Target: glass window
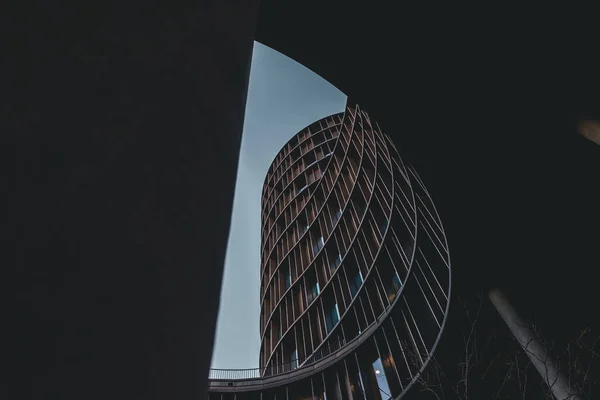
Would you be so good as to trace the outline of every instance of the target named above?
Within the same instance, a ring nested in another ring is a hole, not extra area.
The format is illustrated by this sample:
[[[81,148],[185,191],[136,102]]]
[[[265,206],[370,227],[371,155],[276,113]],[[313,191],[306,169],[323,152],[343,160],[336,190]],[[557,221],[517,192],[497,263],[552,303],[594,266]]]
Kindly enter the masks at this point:
[[[395,271],[392,278],[391,287],[387,289],[388,293],[388,298],[390,302],[394,300],[396,298],[397,294],[400,289],[402,285],[402,283],[397,273]]]
[[[340,320],[340,316],[338,307],[337,303],[334,303],[334,304],[325,315],[325,318],[327,333],[331,332],[331,331],[339,321]]]
[[[349,283],[351,293],[352,297],[354,297],[363,283],[363,278],[362,274],[359,270],[354,277],[353,277]]]
[[[320,289],[319,284],[317,281],[314,286],[310,287],[308,291],[308,304],[311,304],[312,302],[317,296],[320,292]]]
[[[389,223],[387,219],[381,223],[380,227],[380,233],[382,237],[384,235]]]
[[[288,267],[284,269],[284,276],[285,288],[288,289],[291,285],[292,282],[291,279],[290,271],[289,266]]]
[[[279,340],[282,336],[282,327],[280,322],[278,318],[274,323],[276,328],[276,340]]]
[[[340,207],[332,219],[332,226],[335,225],[342,215],[342,211]]]
[[[306,208],[306,214],[310,216],[311,215],[313,214],[313,205],[311,204],[307,204],[305,208]]]
[[[332,273],[341,263],[342,262],[342,258],[341,254],[338,254],[330,264],[330,269]]]
[[[361,214],[361,216],[365,214],[367,210],[368,206],[368,204],[364,203],[366,204],[363,204],[361,208],[360,208],[361,210],[360,216]]]
[[[393,288],[397,291],[399,291],[401,286],[402,286],[402,283],[397,273],[394,273],[394,275],[392,281]]]
[[[313,252],[315,255],[323,248],[324,244],[324,240],[322,236],[317,240],[317,242],[313,247]]]
[[[291,369],[296,369],[298,366],[298,354],[296,349],[294,349],[290,354],[290,365]]]
[[[383,366],[380,358],[378,358],[372,365],[378,387],[382,399],[386,399],[391,398],[391,392],[387,380]]]

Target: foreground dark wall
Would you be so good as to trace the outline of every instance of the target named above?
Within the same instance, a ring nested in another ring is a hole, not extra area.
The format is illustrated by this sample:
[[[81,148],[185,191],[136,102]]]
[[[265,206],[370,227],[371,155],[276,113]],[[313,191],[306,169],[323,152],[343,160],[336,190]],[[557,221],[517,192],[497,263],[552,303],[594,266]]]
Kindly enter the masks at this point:
[[[15,320],[2,325],[12,335],[3,343],[13,357],[2,357],[8,368],[1,384],[3,398],[118,399],[188,399],[203,396],[210,361],[243,120],[257,1],[204,2],[184,5],[164,2],[104,2],[95,4],[27,3],[7,7],[0,17],[3,35],[0,121],[5,178],[3,187],[9,210],[5,234],[8,253],[17,257],[3,260],[0,280],[11,298]]]
[[[600,194],[597,188],[600,148],[576,134],[576,121],[582,117],[598,117],[598,63],[591,52],[595,36],[587,18],[590,11],[542,8],[495,9],[453,4],[389,4],[382,2],[362,2],[354,6],[341,1],[303,1],[289,8],[276,1],[262,1],[256,39],[306,65],[363,105],[420,171],[447,226],[450,251],[453,257],[455,294],[468,296],[496,285],[504,288],[527,315],[542,317],[559,337],[572,324],[597,326],[597,317],[586,307],[599,301],[594,271],[600,260],[595,248],[600,239]]]

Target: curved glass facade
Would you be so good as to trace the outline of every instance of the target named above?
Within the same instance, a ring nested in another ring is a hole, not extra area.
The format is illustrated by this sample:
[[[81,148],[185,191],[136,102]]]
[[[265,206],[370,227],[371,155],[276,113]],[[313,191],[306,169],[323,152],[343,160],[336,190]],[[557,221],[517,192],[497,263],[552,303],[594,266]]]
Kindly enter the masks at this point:
[[[409,389],[418,371],[425,367],[437,343],[446,319],[450,288],[450,262],[444,230],[428,192],[413,168],[403,162],[395,146],[359,106],[350,104],[343,113],[330,116],[311,124],[291,139],[277,155],[268,172],[263,189],[261,262],[260,369],[240,371],[212,370],[208,398],[229,399],[294,399],[399,398]]]

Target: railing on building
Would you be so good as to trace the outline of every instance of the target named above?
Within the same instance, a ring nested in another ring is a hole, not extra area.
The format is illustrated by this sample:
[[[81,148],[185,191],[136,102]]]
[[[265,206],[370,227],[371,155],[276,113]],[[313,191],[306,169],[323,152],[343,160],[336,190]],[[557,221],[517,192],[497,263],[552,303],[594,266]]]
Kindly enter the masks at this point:
[[[329,342],[316,352],[305,358],[292,360],[282,364],[260,368],[238,369],[209,369],[209,380],[238,380],[260,378],[286,373],[296,369],[311,365],[319,361],[325,357],[341,349],[347,343],[343,338],[337,341]]]

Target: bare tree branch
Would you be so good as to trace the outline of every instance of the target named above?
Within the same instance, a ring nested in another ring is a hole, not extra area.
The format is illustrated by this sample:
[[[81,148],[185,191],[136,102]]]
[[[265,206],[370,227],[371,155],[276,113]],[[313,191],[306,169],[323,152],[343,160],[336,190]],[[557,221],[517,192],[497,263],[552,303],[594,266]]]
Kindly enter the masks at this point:
[[[480,321],[484,303],[484,296],[479,296],[469,302],[459,298],[460,310],[464,319],[463,331],[459,333],[460,349],[456,355],[455,363],[444,359],[444,367],[434,356],[415,380],[421,387],[421,393],[428,398],[438,400],[455,399],[462,400],[487,398],[492,399],[519,399],[539,398],[554,399],[552,388],[557,384],[560,374],[564,374],[573,393],[569,396],[585,395],[588,400],[592,399],[592,390],[600,384],[599,365],[600,359],[599,354],[600,336],[593,334],[589,328],[585,328],[567,343],[559,346],[557,342],[542,339],[538,326],[531,324],[526,325],[534,335],[523,345],[507,331],[491,329]],[[416,353],[416,349],[407,343],[403,343],[403,348],[406,352],[408,363],[420,370],[426,357]],[[546,351],[538,353],[532,351],[530,346],[535,340]],[[544,367],[538,372],[529,358],[539,361]],[[556,369],[550,369],[547,364],[551,361],[557,363]],[[504,339],[514,339],[506,342]]]

